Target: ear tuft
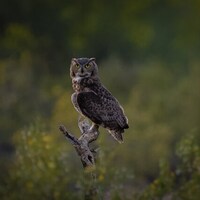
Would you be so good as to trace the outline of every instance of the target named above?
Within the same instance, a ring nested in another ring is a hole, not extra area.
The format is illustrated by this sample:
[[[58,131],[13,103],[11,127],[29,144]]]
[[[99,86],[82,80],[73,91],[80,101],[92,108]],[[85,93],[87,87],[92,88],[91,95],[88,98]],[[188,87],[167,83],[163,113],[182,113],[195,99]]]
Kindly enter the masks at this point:
[[[72,58],[71,61],[72,62],[73,60],[75,63],[77,59],[76,58]]]
[[[94,58],[90,58],[89,61],[89,62],[94,61],[97,59],[93,57]]]

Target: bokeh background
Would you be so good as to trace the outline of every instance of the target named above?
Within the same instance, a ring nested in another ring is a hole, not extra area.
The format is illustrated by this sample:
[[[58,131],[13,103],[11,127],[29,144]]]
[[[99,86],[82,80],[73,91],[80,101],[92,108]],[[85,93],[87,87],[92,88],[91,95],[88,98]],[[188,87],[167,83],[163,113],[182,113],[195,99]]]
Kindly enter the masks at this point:
[[[102,82],[118,99],[122,104],[129,119],[130,129],[124,134],[125,142],[121,145],[117,144],[103,128],[96,144],[100,147],[97,167],[98,173],[97,178],[100,196],[104,199],[200,199],[200,148],[199,144],[200,114],[200,0],[139,0],[109,1],[89,0],[85,1],[75,0],[3,0],[0,7],[0,151],[0,199],[82,199],[84,195],[84,188],[85,180],[81,164],[73,148],[58,130],[59,124],[64,123],[69,130],[78,136],[77,115],[70,101],[70,96],[72,92],[69,74],[69,66],[72,57],[96,57]]]

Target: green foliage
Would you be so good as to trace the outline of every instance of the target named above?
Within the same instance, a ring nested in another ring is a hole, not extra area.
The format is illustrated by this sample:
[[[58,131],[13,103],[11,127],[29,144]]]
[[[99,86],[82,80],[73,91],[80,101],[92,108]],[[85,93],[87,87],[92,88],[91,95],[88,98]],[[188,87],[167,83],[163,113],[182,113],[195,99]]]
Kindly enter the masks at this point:
[[[199,168],[200,164],[200,146],[199,142],[196,137],[190,136],[181,140],[181,141],[177,146],[177,154],[179,161],[176,165],[174,171],[170,170],[169,164],[166,162],[162,162],[160,168],[160,174],[157,179],[153,181],[141,195],[139,199],[143,200],[148,199],[162,199],[166,198],[173,199],[196,200],[200,198],[200,172]]]
[[[178,147],[177,152],[183,165],[177,164],[177,158],[174,154],[175,149],[175,145],[183,135],[187,135],[194,132],[198,132],[199,128],[199,113],[198,111],[200,99],[199,92],[196,88],[199,82],[199,69],[196,63],[191,64],[189,72],[179,75],[175,74],[173,69],[166,68],[162,63],[154,63],[147,68],[143,67],[137,74],[137,80],[132,82],[130,93],[125,96],[129,99],[124,100],[122,92],[122,97],[111,80],[104,80],[106,86],[108,85],[109,89],[115,91],[118,99],[123,99],[125,111],[128,116],[130,128],[124,135],[125,141],[123,145],[119,145],[111,138],[107,132],[102,129],[98,142],[100,148],[98,162],[98,173],[97,177],[100,194],[103,197],[107,195],[114,199],[120,199],[144,198],[148,199],[160,198],[166,195],[181,196],[181,191],[184,190],[183,194],[187,197],[193,192],[198,196],[198,184],[199,180],[198,176],[194,175],[195,178],[188,179],[191,175],[188,171],[192,169],[197,170],[199,155],[194,153],[199,151],[199,147],[193,144],[194,140],[189,140]],[[63,137],[58,134],[58,125],[62,123],[66,124],[69,129],[78,136],[77,119],[77,115],[70,101],[70,94],[72,93],[57,83],[50,87],[49,92],[45,91],[46,86],[44,84],[38,92],[40,98],[48,99],[54,102],[52,106],[51,115],[40,119],[48,126],[41,129],[38,124],[21,132],[17,130],[14,134],[14,145],[17,154],[13,162],[7,163],[7,171],[5,175],[1,175],[1,192],[3,197],[9,196],[10,200],[20,196],[33,197],[37,198],[41,195],[45,198],[51,197],[56,199],[69,198],[81,198],[84,192],[84,186],[86,181],[82,173],[81,164],[73,149],[67,142],[63,141]],[[119,82],[125,79],[126,74],[120,67],[119,61],[112,60],[108,62],[111,69],[116,70],[119,76],[112,75],[112,80],[117,77]],[[24,87],[28,89],[30,85],[24,84],[28,79],[24,78],[19,85],[15,84],[15,88],[25,90]],[[139,192],[154,179],[156,179],[143,194]],[[103,67],[101,77],[106,78],[107,69]],[[161,163],[161,171],[158,175],[159,164],[159,160],[167,160]],[[177,166],[175,171],[170,170],[170,165]],[[21,120],[28,111],[23,111]],[[134,74],[134,68],[129,71]],[[4,101],[4,105],[10,102]],[[40,107],[41,111],[46,107]],[[103,66],[107,66],[105,61]],[[21,101],[21,106],[25,103]],[[122,83],[121,88],[125,87]],[[177,185],[176,181],[181,182]],[[176,173],[181,174],[179,177]],[[31,99],[31,95],[27,97]],[[194,137],[199,139],[199,136]]]
[[[12,56],[18,56],[22,53],[28,51],[33,51],[37,46],[37,41],[33,34],[32,33],[27,27],[20,24],[10,24],[5,31],[5,35],[2,39],[2,45],[5,51],[4,53],[8,54],[12,54]]]
[[[170,192],[173,191],[174,185],[174,173],[170,171],[169,166],[169,164],[165,161],[163,160],[160,164],[160,173],[157,179],[152,182],[142,194],[141,192],[141,196],[138,198],[142,200],[148,199],[150,200],[157,199],[162,199],[164,196],[169,194],[170,196]]]
[[[82,199],[86,189],[91,183],[89,181],[89,174],[84,173],[81,167],[81,163],[71,145],[66,141],[61,140],[61,138],[54,134],[46,132],[47,128],[43,126],[40,119],[36,123],[16,134],[13,141],[16,148],[12,163],[9,167],[9,173],[0,188],[1,199],[33,199],[37,198],[48,199]],[[110,163],[106,162],[107,158],[103,151],[99,154],[97,169],[97,183],[98,195],[104,197],[106,192],[116,197],[116,194],[120,198],[125,197],[130,200],[130,193],[124,196],[123,193],[126,184],[133,181],[133,177],[131,174],[130,170],[125,168],[117,170],[114,166],[110,168]],[[110,185],[110,180],[113,180],[114,184]],[[126,183],[124,182],[124,178],[126,179]]]
[[[58,134],[58,125],[63,122],[75,135],[79,135],[77,124],[77,114],[70,101],[71,89],[71,81],[69,75],[69,65],[71,57],[96,56],[102,81],[105,85],[121,102],[129,119],[130,129],[126,131],[124,135],[125,141],[123,145],[119,145],[114,142],[107,132],[102,129],[98,142],[100,149],[98,168],[98,184],[103,197],[117,199],[129,199],[141,197],[152,199],[168,198],[172,196],[176,199],[187,199],[199,197],[199,188],[197,184],[199,180],[199,145],[191,138],[184,139],[177,148],[177,155],[175,155],[176,144],[183,137],[200,131],[200,94],[199,90],[200,80],[199,56],[200,48],[200,39],[199,12],[200,4],[198,0],[185,1],[175,0],[160,1],[156,0],[130,1],[74,1],[31,0],[27,1],[10,0],[1,2],[0,11],[1,15],[0,40],[0,93],[1,97],[0,112],[0,171],[0,191],[6,199],[26,198],[50,198],[58,199],[69,198],[79,198],[83,191],[84,179],[80,167],[80,163],[71,146]],[[41,128],[39,124],[29,127],[38,116],[46,128]],[[152,183],[143,194],[140,193],[148,183]],[[171,166],[175,166],[176,170],[170,170]],[[195,139],[200,140],[198,134]],[[101,159],[106,160],[104,164]]]
[[[197,138],[193,136],[189,136],[189,137],[181,141],[177,149],[177,156],[181,159],[180,166],[176,169],[176,173],[178,177],[180,183],[179,184],[179,189],[175,194],[182,199],[190,199],[195,200],[200,198],[200,168],[199,170],[200,162],[200,147],[199,140],[197,140]]]
[[[199,92],[196,88],[199,82],[199,69],[196,63],[191,64],[189,72],[181,74],[174,73],[174,69],[167,68],[163,63],[152,63],[148,68],[143,67],[137,73],[137,80],[131,80],[127,75],[127,80],[129,79],[132,83],[129,89],[126,89],[131,92],[125,95],[115,88],[115,84],[110,80],[106,81],[107,73],[106,68],[102,69],[101,75],[111,91],[115,91],[115,96],[122,101],[129,120],[130,129],[125,132],[125,141],[123,145],[119,145],[111,138],[107,132],[102,129],[98,141],[100,148],[100,155],[98,164],[97,162],[98,170],[97,180],[100,193],[103,197],[107,195],[114,199],[121,199],[144,198],[148,199],[160,198],[166,195],[175,195],[180,196],[183,189],[187,193],[186,196],[193,192],[197,195],[199,178],[187,179],[188,173],[184,172],[193,167],[193,162],[189,160],[198,155],[194,153],[194,147],[193,142],[182,144],[180,150],[177,150],[180,159],[186,160],[182,169],[178,164],[176,172],[183,173],[179,179],[174,171],[169,170],[171,165],[177,165],[177,158],[174,154],[175,148],[175,144],[184,136],[199,130],[199,113],[198,111],[200,99]],[[81,198],[84,192],[83,188],[87,181],[82,174],[81,164],[73,149],[67,142],[63,142],[63,136],[58,135],[58,125],[62,123],[66,124],[69,129],[78,136],[77,119],[77,115],[70,101],[70,96],[71,92],[58,83],[52,84],[47,93],[45,82],[36,94],[38,94],[37,101],[41,103],[40,99],[48,100],[53,102],[50,114],[45,117],[41,116],[41,119],[47,127],[42,129],[38,128],[38,124],[21,132],[18,131],[14,132],[14,146],[17,153],[13,163],[9,161],[6,174],[1,176],[1,190],[2,196],[9,196],[10,200],[20,196],[33,197],[37,198],[41,195],[45,198],[51,197],[56,199],[69,198]],[[126,73],[121,69],[122,62],[111,60],[103,64],[110,63],[110,71],[115,70],[119,76],[113,75],[112,80],[117,78],[119,82],[126,79]],[[13,94],[20,95],[17,91],[27,91],[31,86],[25,83],[32,81],[25,76],[24,79],[19,79],[19,83],[12,86],[18,90]],[[23,107],[33,105],[34,101],[26,104],[20,101],[13,105],[20,105]],[[149,182],[156,179],[142,195],[140,192]],[[28,112],[24,110],[21,115],[21,119],[28,121],[28,117],[24,119]],[[159,160],[167,160],[161,164],[161,171],[159,176],[158,172]],[[36,112],[42,111],[46,110],[46,106],[41,106]],[[12,82],[15,77],[13,73],[12,80],[10,76],[4,77]],[[29,95],[26,98],[30,100],[34,91],[30,91]],[[4,101],[4,108],[7,115],[5,104],[11,105],[9,101]],[[130,73],[135,74],[135,68],[130,68]],[[180,181],[180,187],[176,190],[177,185],[176,180]],[[125,88],[125,82],[120,87]],[[194,163],[199,163],[198,158]],[[26,71],[21,70],[22,73]]]
[[[65,198],[70,199],[82,199],[86,188],[88,185],[89,176],[83,173],[80,167],[81,164],[71,146],[64,142],[64,143],[54,134],[45,132],[46,128],[42,128],[41,122],[36,124],[22,131],[13,139],[16,147],[16,154],[13,158],[12,164],[9,168],[9,175],[0,188],[1,199],[33,199],[37,198],[50,199],[61,199]],[[96,185],[99,197],[103,198],[107,196],[111,199],[129,199],[150,200],[167,198],[174,199],[197,200],[200,196],[200,173],[199,169],[200,163],[200,147],[199,140],[194,136],[187,136],[178,143],[176,150],[177,160],[172,170],[169,162],[164,159],[160,162],[160,171],[158,176],[144,191],[140,191],[137,185],[137,174],[134,175],[130,168],[120,168],[120,166],[112,166],[109,159],[114,163],[109,154],[103,148],[99,154],[97,165],[97,180]]]
[[[5,182],[1,187],[1,199],[66,199],[70,199],[79,198],[81,194],[81,190],[79,184],[82,175],[79,170],[78,172],[76,167],[73,167],[73,154],[71,150],[68,145],[62,145],[59,141],[57,136],[46,132],[45,131],[40,124],[36,123],[36,124],[27,129],[22,131],[15,137],[14,141],[16,148],[16,153],[13,158],[14,160],[10,168],[10,172],[9,176]],[[79,176],[80,180],[74,179],[74,177],[78,178]]]
[[[153,63],[151,67],[147,68],[141,70],[137,82],[131,92],[128,104],[125,109],[129,118],[129,124],[134,126],[129,128],[133,131],[127,133],[127,141],[131,147],[136,149],[133,155],[129,153],[126,160],[135,163],[135,168],[137,174],[144,173],[150,177],[150,179],[156,175],[158,170],[158,161],[163,158],[171,159],[174,153],[175,143],[184,135],[200,129],[199,124],[199,119],[200,99],[199,92],[196,88],[199,82],[198,73],[199,75],[199,69],[195,64],[190,66],[190,71],[187,75],[179,77],[174,73],[174,69],[167,68],[160,63]],[[144,163],[144,159],[148,164],[148,168]]]

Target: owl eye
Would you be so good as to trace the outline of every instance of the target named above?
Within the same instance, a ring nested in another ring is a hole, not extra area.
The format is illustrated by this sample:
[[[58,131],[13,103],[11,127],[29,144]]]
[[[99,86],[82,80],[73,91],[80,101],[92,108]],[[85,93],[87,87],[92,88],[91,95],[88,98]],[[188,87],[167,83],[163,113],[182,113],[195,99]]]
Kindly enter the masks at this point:
[[[86,64],[85,67],[86,68],[90,68],[92,66],[90,64]]]
[[[77,69],[81,67],[80,66],[79,64],[75,64],[75,66]]]

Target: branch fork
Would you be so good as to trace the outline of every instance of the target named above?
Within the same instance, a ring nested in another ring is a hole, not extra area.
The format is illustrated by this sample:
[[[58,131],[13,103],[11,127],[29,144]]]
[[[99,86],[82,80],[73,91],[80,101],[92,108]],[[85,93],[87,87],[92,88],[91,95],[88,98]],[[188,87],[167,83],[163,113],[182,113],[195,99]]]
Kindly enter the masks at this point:
[[[86,171],[90,171],[94,169],[95,169],[95,150],[90,147],[89,144],[97,139],[99,135],[99,131],[98,128],[100,128],[96,125],[90,125],[87,119],[83,119],[79,118],[78,123],[79,128],[81,133],[81,136],[78,138],[76,137],[68,131],[64,125],[60,125],[59,128],[59,130],[63,133],[66,138],[74,147],[81,160],[83,166]]]

